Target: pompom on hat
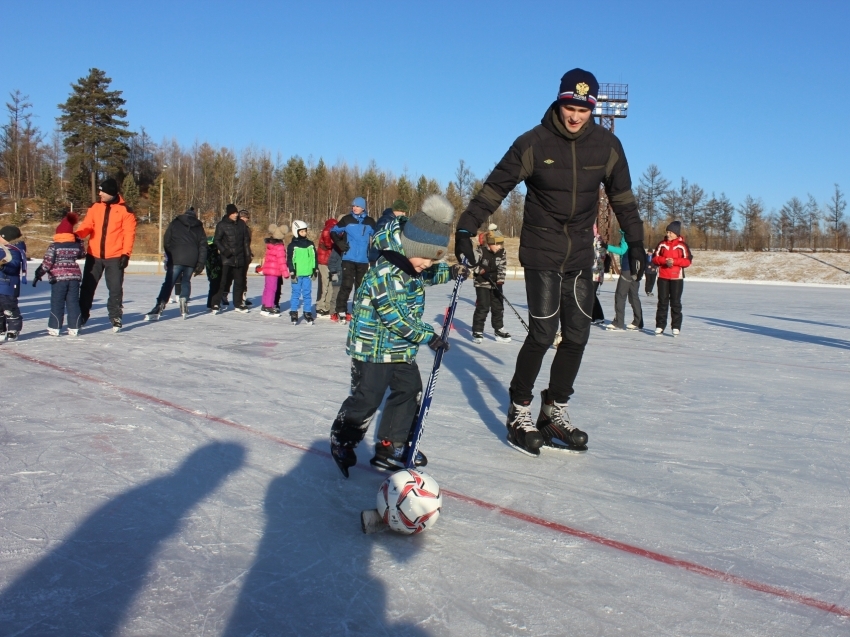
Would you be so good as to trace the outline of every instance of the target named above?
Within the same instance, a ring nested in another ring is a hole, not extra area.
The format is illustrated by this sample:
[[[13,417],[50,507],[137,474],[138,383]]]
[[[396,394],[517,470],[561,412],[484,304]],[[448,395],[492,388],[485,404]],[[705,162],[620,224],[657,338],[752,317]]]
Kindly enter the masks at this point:
[[[421,211],[410,216],[401,233],[401,242],[406,258],[421,258],[438,260],[446,256],[452,229],[455,213],[454,209],[450,202],[442,195],[430,195],[422,204]]]
[[[492,230],[487,233],[486,238],[486,242],[488,245],[503,244],[505,239],[503,235],[500,231],[496,230]]]
[[[278,226],[274,224],[270,224],[268,227],[268,231],[273,238],[277,240],[284,240],[286,232],[284,227]]]

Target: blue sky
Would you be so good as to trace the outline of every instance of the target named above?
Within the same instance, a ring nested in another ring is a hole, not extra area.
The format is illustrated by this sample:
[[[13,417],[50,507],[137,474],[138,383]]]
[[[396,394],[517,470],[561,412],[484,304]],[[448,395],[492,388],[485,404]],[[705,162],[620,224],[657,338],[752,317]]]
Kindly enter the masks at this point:
[[[850,6],[845,0],[734,2],[448,2],[171,2],[119,3],[43,2],[36,0],[4,6],[0,92],[18,89],[30,96],[39,127],[50,131],[71,84],[93,67],[103,69],[126,98],[131,128],[145,128],[156,141],[173,137],[186,147],[199,140],[240,149],[253,145],[278,153],[365,165],[373,158],[385,171],[435,177],[445,186],[462,158],[483,178],[519,135],[537,124],[556,93],[561,74],[577,66],[593,71],[601,81],[630,84],[630,117],[617,123],[635,181],[651,162],[676,185],[682,176],[712,192],[724,192],[737,204],[748,194],[762,198],[768,209],[780,207],[789,197],[811,194],[823,203],[837,183],[850,192],[849,132],[844,108],[850,105],[850,39],[846,35]]]

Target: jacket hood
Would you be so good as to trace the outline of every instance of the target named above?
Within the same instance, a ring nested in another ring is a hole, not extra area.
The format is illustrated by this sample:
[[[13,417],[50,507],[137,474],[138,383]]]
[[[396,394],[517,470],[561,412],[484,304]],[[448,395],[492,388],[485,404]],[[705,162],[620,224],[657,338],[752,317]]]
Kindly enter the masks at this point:
[[[396,252],[404,255],[404,251],[401,241],[400,225],[394,214],[392,219],[374,234],[371,239],[371,245],[380,252],[389,251]]]
[[[329,230],[336,226],[339,222],[334,218],[330,218],[332,219],[329,219],[325,222],[323,230]]]
[[[188,214],[184,213],[175,218],[180,221],[183,225],[189,228],[202,226],[202,224],[198,218],[193,215]]]
[[[588,135],[592,129],[596,126],[595,121],[592,115],[587,123],[576,133],[572,133],[567,130],[560,118],[558,108],[557,100],[551,104],[542,118],[541,123],[544,127],[556,134],[568,140],[573,141]]]

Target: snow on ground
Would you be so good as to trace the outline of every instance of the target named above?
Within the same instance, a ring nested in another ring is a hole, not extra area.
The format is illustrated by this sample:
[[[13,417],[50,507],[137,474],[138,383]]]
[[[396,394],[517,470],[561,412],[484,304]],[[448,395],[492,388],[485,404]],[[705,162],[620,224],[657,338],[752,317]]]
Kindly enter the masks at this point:
[[[373,431],[359,450],[361,462],[346,481],[327,455],[329,425],[349,388],[344,328],[324,320],[311,327],[258,315],[197,313],[183,322],[172,305],[158,324],[140,321],[157,294],[159,277],[127,276],[124,331],[116,335],[107,327],[103,282],[90,323],[79,339],[46,336],[49,285],[27,288],[21,302],[26,321],[20,342],[0,346],[4,406],[0,430],[0,635],[616,635],[839,636],[850,632],[850,546],[847,541],[850,470],[847,395],[850,378],[850,290],[704,283],[685,286],[683,334],[678,338],[593,329],[571,408],[572,419],[590,435],[590,451],[581,457],[548,453],[536,460],[518,453],[504,442],[507,387],[524,330],[508,308],[505,320],[515,342],[470,344],[473,285],[466,283],[423,442],[431,473],[448,493],[438,526],[418,537],[360,534],[358,513],[372,504],[383,475],[367,470]],[[435,322],[444,310],[450,286],[429,289],[426,316]],[[509,280],[504,291],[524,314],[524,284]],[[610,319],[614,286],[606,282],[600,295]],[[201,281],[192,306],[202,309],[207,285]],[[426,348],[418,359],[426,377],[432,356]],[[643,297],[650,327],[654,299]]]

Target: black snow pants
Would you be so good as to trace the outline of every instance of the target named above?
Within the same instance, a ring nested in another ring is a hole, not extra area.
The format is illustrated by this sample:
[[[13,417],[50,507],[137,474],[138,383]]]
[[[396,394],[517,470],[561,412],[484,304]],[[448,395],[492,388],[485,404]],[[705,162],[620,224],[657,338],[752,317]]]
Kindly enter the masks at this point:
[[[533,399],[534,385],[547,350],[553,343],[559,326],[562,334],[562,340],[558,347],[551,366],[548,390],[549,398],[565,403],[574,392],[573,384],[578,373],[585,346],[589,338],[594,295],[594,288],[590,270],[566,273],[525,269],[525,277],[529,314],[529,333],[518,355],[515,372],[510,387],[511,399],[516,402]]]
[[[80,302],[81,322],[82,326],[87,322],[93,303],[94,295],[101,277],[105,275],[106,283],[109,293],[107,303],[108,315],[110,319],[121,318],[122,316],[124,270],[120,268],[120,257],[105,259],[96,258],[91,255],[86,255],[80,290]]]
[[[684,279],[666,279],[658,278],[657,285],[658,302],[656,316],[656,327],[666,328],[667,324],[668,305],[669,305],[672,322],[672,329],[681,329],[683,316],[681,299],[683,291]]]
[[[348,312],[348,300],[352,290],[356,291],[369,268],[369,264],[342,260],[342,277],[336,303],[336,313],[344,315]]]
[[[491,325],[495,331],[500,331],[504,326],[504,305],[502,297],[499,292],[487,287],[476,287],[476,304],[473,316],[472,327],[473,332],[483,333],[488,313],[492,311],[491,318]]]
[[[373,363],[351,359],[351,395],[344,401],[332,426],[332,432],[339,442],[358,444],[364,437],[372,418],[383,400],[386,390],[390,389],[377,431],[378,440],[389,440],[397,444],[405,443],[413,426],[422,390],[422,383],[418,367],[415,361],[408,363]]]

